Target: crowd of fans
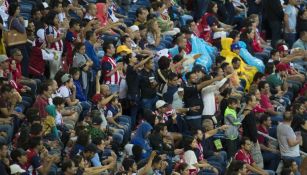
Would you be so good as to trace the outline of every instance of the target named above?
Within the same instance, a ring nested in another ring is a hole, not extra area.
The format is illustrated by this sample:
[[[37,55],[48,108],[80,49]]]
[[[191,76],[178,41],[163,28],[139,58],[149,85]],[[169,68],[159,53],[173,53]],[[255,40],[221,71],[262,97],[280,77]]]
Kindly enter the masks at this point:
[[[307,150],[307,85],[306,81],[307,51],[307,16],[306,1],[298,0],[31,0],[0,0],[0,174],[37,175],[76,175],[116,174],[121,175],[245,175],[250,174],[271,175],[275,174],[290,175],[307,174],[307,160],[299,153]],[[6,33],[13,30],[27,35],[27,42],[8,45]],[[31,9],[31,14],[23,13],[27,8]]]

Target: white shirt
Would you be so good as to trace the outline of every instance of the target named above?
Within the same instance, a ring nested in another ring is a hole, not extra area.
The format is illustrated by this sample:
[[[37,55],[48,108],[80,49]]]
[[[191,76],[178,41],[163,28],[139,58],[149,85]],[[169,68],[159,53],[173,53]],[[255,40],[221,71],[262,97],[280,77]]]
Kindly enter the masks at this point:
[[[214,115],[216,111],[215,94],[216,90],[217,92],[219,88],[224,85],[227,80],[227,78],[225,78],[220,81],[219,81],[214,84],[204,87],[201,92],[202,94],[202,98],[204,106],[203,110],[202,115]]]
[[[56,125],[61,125],[63,122],[63,118],[61,113],[57,111],[56,110],[56,115],[55,122],[56,120]]]
[[[198,169],[193,165],[198,163],[197,158],[194,152],[195,151],[190,150],[188,152],[187,150],[184,154],[184,159],[185,163],[189,164],[188,165],[188,168],[191,169]]]
[[[64,98],[68,98],[71,94],[70,90],[65,86],[61,86],[58,90],[57,93],[58,93],[60,97]]]

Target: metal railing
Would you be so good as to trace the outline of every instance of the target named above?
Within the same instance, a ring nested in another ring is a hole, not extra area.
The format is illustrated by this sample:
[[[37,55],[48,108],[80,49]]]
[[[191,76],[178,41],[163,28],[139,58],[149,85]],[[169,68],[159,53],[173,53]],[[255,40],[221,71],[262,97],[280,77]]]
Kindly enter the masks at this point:
[[[263,136],[275,142],[278,142],[277,139],[270,136],[266,134],[259,131],[258,130],[258,134]],[[302,157],[307,157],[307,153],[304,152],[300,150],[300,153]]]

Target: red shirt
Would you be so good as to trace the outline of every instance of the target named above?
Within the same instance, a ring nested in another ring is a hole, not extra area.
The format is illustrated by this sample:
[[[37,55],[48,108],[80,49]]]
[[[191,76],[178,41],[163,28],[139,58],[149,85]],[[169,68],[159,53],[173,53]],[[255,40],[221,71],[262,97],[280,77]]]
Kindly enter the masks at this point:
[[[265,134],[269,135],[269,133],[267,129],[268,128],[266,128],[261,125],[258,126],[258,131],[259,131]],[[258,135],[258,140],[259,144],[263,144],[264,146],[265,142],[265,137],[261,135]]]
[[[28,149],[27,152],[27,158],[28,162],[26,164],[26,168],[28,171],[32,173],[32,175],[37,175],[38,173],[37,174],[37,170],[41,165],[41,161],[39,156],[37,152],[33,149]]]
[[[119,85],[120,81],[120,75],[118,71],[117,71],[110,76],[108,77],[107,78],[106,74],[110,73],[112,70],[116,69],[116,63],[114,59],[110,57],[105,55],[102,59],[101,61],[102,71],[103,76],[104,74],[103,79],[105,84],[115,84]]]
[[[13,80],[17,82],[18,82],[19,78],[20,80],[22,76],[21,65],[21,64],[16,61],[15,60],[16,68],[14,71],[10,65],[10,71],[12,72]],[[12,64],[12,60],[13,61],[12,59],[10,63]]]
[[[251,165],[255,162],[254,161],[250,153],[247,153],[241,149],[235,154],[235,160],[238,160],[250,165]]]
[[[260,103],[263,108],[268,109],[273,109],[273,105],[272,105],[268,96],[269,95],[263,94],[261,94],[261,98]]]
[[[48,99],[46,99],[42,96],[40,95],[36,97],[36,100],[33,106],[33,107],[38,108],[40,117],[43,118],[45,118],[47,115],[47,111],[46,113],[45,108],[48,104]]]

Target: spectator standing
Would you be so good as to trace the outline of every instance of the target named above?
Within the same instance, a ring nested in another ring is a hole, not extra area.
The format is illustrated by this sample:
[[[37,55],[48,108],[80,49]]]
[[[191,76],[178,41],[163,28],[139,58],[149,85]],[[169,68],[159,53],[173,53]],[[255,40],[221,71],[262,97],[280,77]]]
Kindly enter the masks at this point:
[[[299,167],[300,166],[302,161],[300,155],[300,151],[299,146],[302,142],[302,137],[298,134],[300,133],[295,133],[291,127],[291,125],[293,118],[292,114],[290,112],[286,112],[284,115],[284,121],[278,125],[277,130],[277,139],[279,144],[281,155],[283,160],[295,160],[295,161]]]

